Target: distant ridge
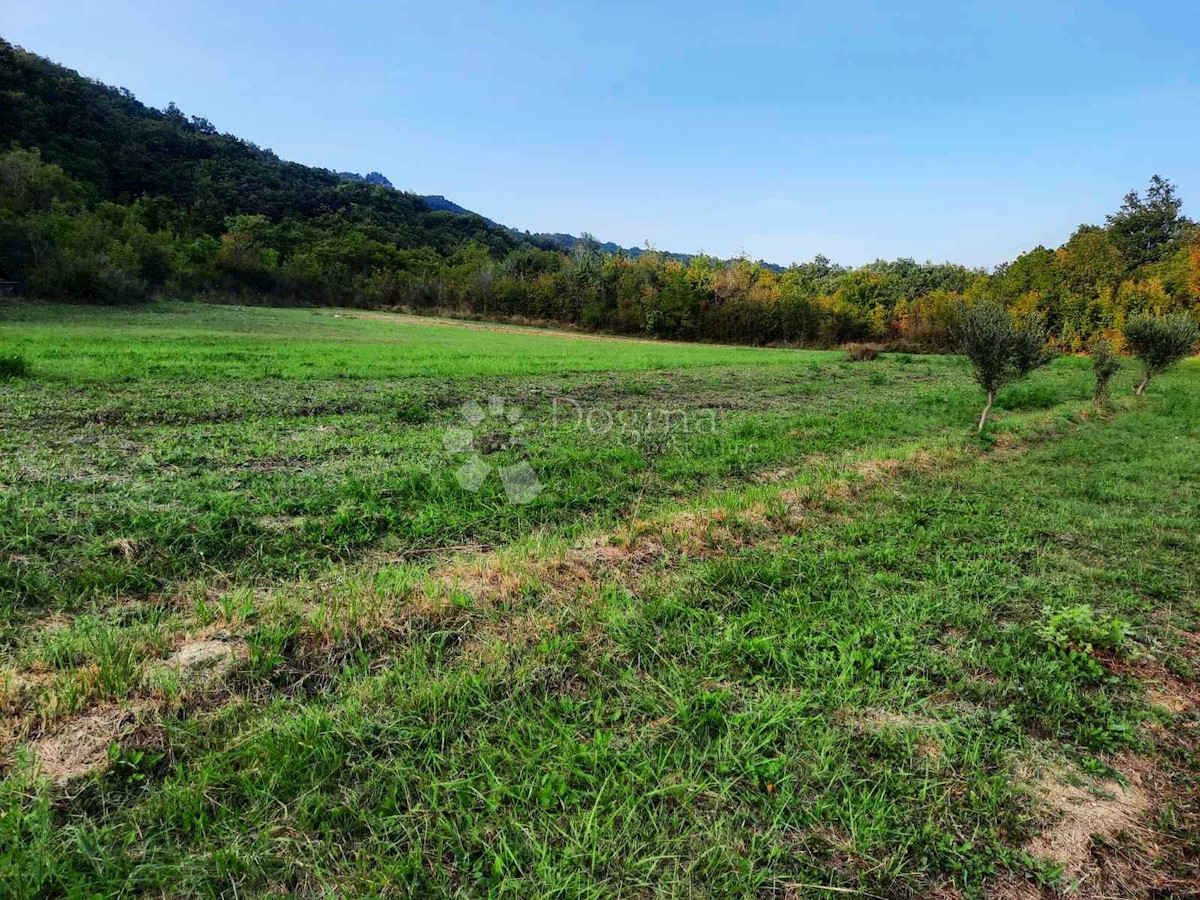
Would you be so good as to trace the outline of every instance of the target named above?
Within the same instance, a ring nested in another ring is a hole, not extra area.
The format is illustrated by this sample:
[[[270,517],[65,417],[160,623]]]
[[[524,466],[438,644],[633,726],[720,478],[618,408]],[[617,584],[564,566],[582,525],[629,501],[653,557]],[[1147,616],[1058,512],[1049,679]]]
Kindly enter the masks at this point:
[[[441,195],[417,195],[432,212],[444,212],[481,219],[489,225],[506,232],[519,240],[526,241],[546,249],[569,251],[584,237],[563,233],[532,232],[503,224],[459,204]],[[696,255],[665,251],[652,250],[642,247],[624,247],[612,242],[595,241],[595,247],[603,252],[637,258],[648,252],[660,252],[664,256],[686,263]],[[381,186],[398,191],[387,177],[375,170],[364,175],[351,172],[337,172],[338,176],[347,181]],[[780,270],[782,268],[765,264],[770,268]]]
[[[421,199],[433,210],[480,217],[499,228],[503,228],[516,237],[527,240],[545,248],[570,251],[583,237],[564,233],[547,233],[524,231],[510,226],[504,225],[452,201],[441,195],[421,195]],[[595,241],[596,248],[604,252],[636,258],[650,251],[646,248],[634,247],[623,247],[613,242]],[[665,256],[687,262],[692,258],[693,254],[662,252]]]
[[[368,184],[381,186],[395,190],[395,188],[388,178],[376,171],[371,171],[364,176],[355,173],[345,172],[336,173],[343,179]]]

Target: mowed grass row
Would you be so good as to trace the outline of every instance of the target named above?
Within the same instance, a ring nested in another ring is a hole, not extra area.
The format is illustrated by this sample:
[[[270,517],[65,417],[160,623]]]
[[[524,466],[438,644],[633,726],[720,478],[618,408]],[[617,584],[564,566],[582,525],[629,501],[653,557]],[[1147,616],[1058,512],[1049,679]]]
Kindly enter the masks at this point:
[[[135,597],[163,591],[183,578],[234,581],[296,576],[372,548],[429,553],[448,546],[497,544],[546,526],[600,527],[629,508],[756,477],[806,457],[961,433],[979,400],[963,362],[949,357],[892,357],[869,364],[848,364],[841,354],[597,340],[525,330],[500,330],[366,314],[168,305],[137,311],[15,304],[0,308],[4,349],[27,354],[31,376],[0,385],[0,607],[13,613],[106,604],[114,593]],[[467,426],[460,407],[503,397],[507,412],[473,427],[474,449],[495,469],[528,460],[544,489],[531,504],[511,505],[495,473],[476,492],[464,491],[454,475],[472,455],[445,447],[446,429]],[[1001,397],[1000,408],[1028,415],[1088,396],[1086,362],[1066,359]],[[245,364],[244,355],[271,365]]]
[[[830,896],[830,889],[896,897],[1069,883],[1080,874],[1027,841],[1055,822],[1046,787],[1058,779],[1113,790],[1113,770],[1159,786],[1132,835],[1107,835],[1125,882],[1089,871],[1085,886],[1119,897],[1154,883],[1162,896],[1182,895],[1195,873],[1195,711],[1148,691],[1194,692],[1196,669],[1200,372],[1194,361],[1109,417],[1081,416],[1091,392],[1086,363],[1064,358],[1003,398],[1001,420],[983,445],[968,437],[979,402],[960,360],[915,358],[846,365],[837,354],[782,354],[781,362],[538,374],[368,381],[196,378],[187,386],[150,378],[114,387],[42,374],[6,387],[4,498],[23,518],[5,517],[8,675],[46,690],[6,693],[14,749],[0,793],[0,879],[14,896]],[[462,419],[458,404],[500,393],[524,415],[476,430],[489,461],[530,460],[546,487],[532,505],[508,505],[496,476],[480,494],[461,490],[441,434]],[[570,397],[587,409],[717,411],[716,425],[643,440],[554,424],[554,398]],[[35,755],[45,742],[120,710],[132,719],[102,764],[63,785],[37,778]],[[192,685],[162,667],[172,651],[199,638],[239,648],[219,686]],[[1130,631],[1094,653],[1059,643],[1064,613],[1084,605]]]

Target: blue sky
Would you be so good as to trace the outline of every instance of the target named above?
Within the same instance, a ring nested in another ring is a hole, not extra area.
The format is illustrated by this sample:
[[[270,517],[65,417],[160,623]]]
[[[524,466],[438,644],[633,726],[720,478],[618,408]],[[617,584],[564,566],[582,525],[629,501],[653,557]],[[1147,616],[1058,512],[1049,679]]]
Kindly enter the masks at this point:
[[[1193,2],[1035,2],[1031,0],[787,3],[540,3],[72,2],[6,2],[0,10],[0,35],[161,107],[168,102],[293,160],[343,170],[380,170],[400,188],[443,195],[501,222],[536,231],[592,232],[605,241],[727,256],[742,253],[784,264],[825,254],[845,264],[901,256],[992,266],[1038,244],[1059,245],[1080,222],[1098,222],[1155,171],[1176,182],[1193,217],[1200,213],[1200,4]]]

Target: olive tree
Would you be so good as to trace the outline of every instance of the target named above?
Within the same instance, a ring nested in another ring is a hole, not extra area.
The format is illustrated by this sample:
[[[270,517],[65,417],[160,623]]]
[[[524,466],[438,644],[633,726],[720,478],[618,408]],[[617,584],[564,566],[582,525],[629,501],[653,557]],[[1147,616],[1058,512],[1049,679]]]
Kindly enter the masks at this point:
[[[1187,314],[1174,314],[1163,316],[1142,314],[1129,319],[1124,331],[1126,345],[1143,366],[1143,377],[1135,389],[1135,395],[1143,395],[1152,378],[1166,370],[1177,362],[1190,356],[1200,336],[1200,326]]]
[[[988,396],[977,429],[982,432],[1000,389],[1048,362],[1052,357],[1047,346],[1047,335],[1043,321],[1038,316],[1031,316],[1018,327],[1010,312],[1000,304],[990,300],[976,303],[962,310],[954,335],[959,351],[970,361],[975,379]]]
[[[1119,372],[1121,365],[1121,357],[1111,342],[1104,338],[1099,338],[1093,345],[1091,352],[1096,383],[1095,387],[1094,404],[1098,410],[1108,405],[1109,399],[1109,381]]]

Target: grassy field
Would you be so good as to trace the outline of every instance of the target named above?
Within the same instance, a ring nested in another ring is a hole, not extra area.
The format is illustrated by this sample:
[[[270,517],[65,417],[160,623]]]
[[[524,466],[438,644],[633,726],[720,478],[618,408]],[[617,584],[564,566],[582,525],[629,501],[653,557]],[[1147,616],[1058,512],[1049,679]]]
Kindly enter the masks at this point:
[[[1194,359],[1132,401],[1132,368],[1117,378],[1115,409],[1095,415],[1089,361],[1065,357],[999,396],[997,421],[981,439],[971,432],[982,398],[961,358],[892,355],[852,364],[842,354],[627,341],[348,311],[251,309],[173,304],[126,310],[11,303],[0,307],[0,354],[23,354],[30,374],[0,383],[0,654],[5,778],[0,785],[0,882],[5,896],[551,896],[886,897],[1187,896],[1197,885],[1197,725],[1200,367]]]

